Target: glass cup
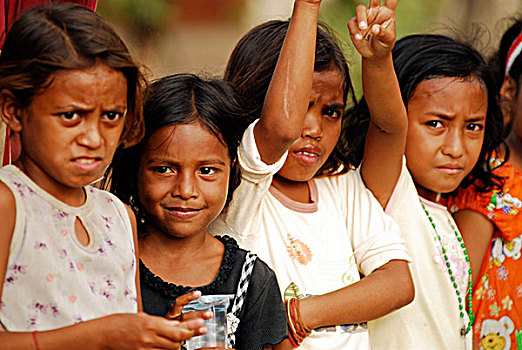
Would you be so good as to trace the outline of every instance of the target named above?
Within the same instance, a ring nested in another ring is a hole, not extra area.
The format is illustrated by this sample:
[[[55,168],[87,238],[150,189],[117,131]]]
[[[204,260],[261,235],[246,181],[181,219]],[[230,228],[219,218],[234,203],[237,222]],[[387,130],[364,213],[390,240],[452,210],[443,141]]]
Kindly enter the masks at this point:
[[[227,348],[227,309],[230,301],[233,297],[233,295],[204,295],[199,298],[187,304],[183,309],[183,313],[197,311],[212,311],[214,316],[210,319],[205,321],[205,327],[207,328],[207,332],[205,335],[194,337],[187,341],[185,344],[186,350],[193,350],[202,348],[213,347]]]

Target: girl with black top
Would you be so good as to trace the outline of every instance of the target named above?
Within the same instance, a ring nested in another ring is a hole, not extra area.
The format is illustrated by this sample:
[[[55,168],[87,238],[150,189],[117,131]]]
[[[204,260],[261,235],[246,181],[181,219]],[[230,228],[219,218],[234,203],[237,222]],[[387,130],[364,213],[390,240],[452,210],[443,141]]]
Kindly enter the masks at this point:
[[[218,215],[232,196],[240,181],[236,151],[247,119],[242,113],[232,89],[227,82],[215,80],[208,81],[189,74],[180,74],[165,77],[152,84],[150,94],[144,106],[146,133],[144,140],[135,146],[117,152],[113,163],[111,190],[135,210],[138,221],[141,293],[144,311],[153,315],[178,317],[184,305],[202,295],[233,294],[228,311],[228,346],[237,349],[271,349],[272,345],[281,343],[286,338],[286,314],[274,272],[254,255],[238,247],[237,243],[230,237],[214,237],[208,233],[207,227]],[[176,311],[168,313],[174,303]]]

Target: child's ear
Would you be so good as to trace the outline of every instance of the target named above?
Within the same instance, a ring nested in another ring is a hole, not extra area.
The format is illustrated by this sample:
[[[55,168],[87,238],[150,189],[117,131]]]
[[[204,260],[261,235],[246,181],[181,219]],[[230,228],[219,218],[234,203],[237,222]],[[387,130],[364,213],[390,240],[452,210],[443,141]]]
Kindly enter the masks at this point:
[[[517,89],[515,80],[509,76],[505,76],[503,83],[499,92],[500,96],[500,105],[502,112],[506,129],[509,129],[513,121],[513,104],[515,100],[516,96],[516,89]]]
[[[515,80],[511,77],[507,75],[504,79],[503,83],[500,90],[500,96],[510,102],[514,101],[516,96],[516,88],[517,88]]]
[[[2,89],[0,92],[0,116],[2,119],[11,130],[15,132],[19,132],[22,130],[21,117],[21,113],[22,111],[16,98],[12,92],[6,89]]]

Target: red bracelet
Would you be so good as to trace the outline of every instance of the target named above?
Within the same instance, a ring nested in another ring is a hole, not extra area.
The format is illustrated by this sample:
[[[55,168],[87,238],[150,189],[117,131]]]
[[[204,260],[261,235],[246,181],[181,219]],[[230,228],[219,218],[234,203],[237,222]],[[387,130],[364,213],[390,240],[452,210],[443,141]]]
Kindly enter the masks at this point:
[[[33,331],[32,334],[34,342],[36,349],[36,350],[40,350],[40,349],[37,339],[37,331]]]

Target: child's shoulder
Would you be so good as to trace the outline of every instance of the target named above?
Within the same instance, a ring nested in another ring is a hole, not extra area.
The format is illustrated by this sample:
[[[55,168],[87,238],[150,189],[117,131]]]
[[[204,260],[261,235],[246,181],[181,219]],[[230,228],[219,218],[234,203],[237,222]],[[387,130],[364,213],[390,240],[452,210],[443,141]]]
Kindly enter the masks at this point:
[[[221,236],[214,236],[225,245],[225,250],[229,252],[229,254],[225,253],[224,260],[230,259],[232,261],[223,261],[223,264],[235,265],[236,269],[242,271],[248,268],[249,263],[253,265],[252,276],[258,280],[262,280],[266,281],[275,276],[274,271],[262,260],[253,253],[240,247],[235,239],[227,235]]]
[[[0,228],[1,236],[6,238],[7,234],[3,235],[5,229],[5,232],[11,231],[11,235],[14,227],[16,213],[16,204],[14,195],[10,188],[0,179],[0,211],[2,214],[2,228]],[[10,240],[10,234],[9,237]]]

